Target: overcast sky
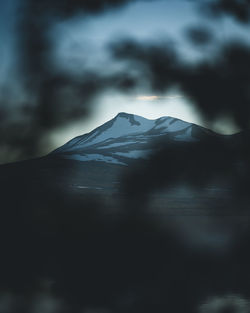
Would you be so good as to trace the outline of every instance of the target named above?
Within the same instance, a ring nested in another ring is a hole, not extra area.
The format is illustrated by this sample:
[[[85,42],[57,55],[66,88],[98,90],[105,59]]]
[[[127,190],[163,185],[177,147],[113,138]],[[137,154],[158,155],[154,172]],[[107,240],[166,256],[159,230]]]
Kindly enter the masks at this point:
[[[197,59],[209,56],[211,52],[211,47],[207,49],[195,49],[186,38],[186,31],[189,26],[197,26],[205,23],[215,31],[217,39],[222,42],[234,37],[249,40],[248,31],[229,18],[216,22],[207,20],[199,13],[199,9],[195,1],[170,0],[165,2],[160,0],[151,2],[143,1],[134,2],[118,11],[104,14],[98,18],[94,17],[85,20],[78,18],[64,24],[59,24],[56,33],[58,42],[56,52],[59,62],[68,69],[79,70],[80,66],[98,67],[101,71],[105,71],[109,60],[105,53],[107,44],[116,39],[129,37],[144,41],[160,41],[168,38],[171,43],[176,46],[182,57],[194,63]],[[191,122],[211,127],[197,113],[191,102],[176,89],[162,97],[157,97],[157,94],[141,93],[136,94],[132,97],[116,93],[107,93],[101,96],[90,117],[82,123],[81,122],[54,133],[53,138],[60,142],[61,135],[68,139],[90,130],[115,116],[119,112],[123,111],[140,115],[151,119],[170,115]],[[239,130],[231,125],[231,121],[226,118],[212,126],[216,131],[229,134]],[[110,66],[114,65],[110,61]],[[148,97],[140,97],[144,95]]]

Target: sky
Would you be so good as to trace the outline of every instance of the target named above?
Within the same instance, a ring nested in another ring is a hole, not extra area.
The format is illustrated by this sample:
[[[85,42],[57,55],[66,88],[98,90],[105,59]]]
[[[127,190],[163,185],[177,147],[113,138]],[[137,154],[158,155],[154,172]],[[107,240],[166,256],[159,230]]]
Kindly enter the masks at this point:
[[[95,71],[102,73],[107,73],[112,70],[119,70],[120,64],[111,59],[108,47],[115,41],[128,38],[143,42],[162,42],[167,40],[169,45],[174,46],[184,60],[191,63],[204,58],[208,58],[216,49],[216,45],[207,47],[193,47],[187,39],[186,31],[188,27],[205,25],[214,31],[217,41],[221,43],[231,38],[240,38],[249,43],[248,35],[249,29],[238,24],[231,17],[226,17],[217,21],[207,19],[199,11],[199,1],[177,0],[157,0],[153,1],[133,1],[117,10],[110,10],[94,16],[90,15],[86,17],[76,14],[65,20],[57,21],[49,31],[50,39],[53,43],[53,65],[68,73],[80,74],[82,70]],[[142,90],[136,90],[132,93],[121,92],[113,90],[106,90],[96,98],[88,115],[69,123],[65,123],[54,128],[47,136],[47,150],[57,147],[74,137],[85,133],[114,117],[118,112],[127,112],[153,119],[163,116],[171,116],[212,128],[219,132],[228,134],[240,131],[226,116],[212,124],[200,116],[191,100],[178,90],[172,90],[165,94],[152,93],[145,88]],[[7,92],[14,101],[10,101],[14,107],[25,98],[20,83],[20,74],[17,69],[19,53],[17,29],[19,16],[17,12],[25,1],[19,0],[1,1],[0,35],[2,43],[0,49],[1,64],[0,73],[0,90],[2,94]]]
[[[212,52],[208,49],[195,49],[187,40],[185,34],[187,27],[199,25],[204,22],[204,16],[198,15],[198,7],[194,1],[171,0],[167,1],[135,1],[119,11],[103,14],[99,18],[93,17],[86,21],[81,18],[76,18],[69,22],[57,25],[56,32],[58,40],[56,51],[57,59],[67,70],[79,70],[81,65],[105,71],[108,64],[113,65],[105,53],[107,45],[118,38],[131,38],[143,41],[162,41],[167,37],[171,44],[175,45],[183,58],[191,62],[204,58]],[[64,137],[68,140],[80,134],[90,131],[113,117],[120,112],[127,112],[143,116],[150,119],[154,119],[163,116],[173,116],[189,122],[212,128],[219,133],[230,134],[240,131],[230,119],[224,118],[212,125],[206,122],[197,112],[192,102],[176,89],[163,95],[139,92],[133,96],[119,93],[105,93],[99,99],[90,117],[67,127],[54,132],[52,136],[54,142],[62,143]],[[249,40],[248,31],[228,17],[217,23],[206,20],[207,25],[216,31],[217,38],[221,43],[229,38],[243,38]]]

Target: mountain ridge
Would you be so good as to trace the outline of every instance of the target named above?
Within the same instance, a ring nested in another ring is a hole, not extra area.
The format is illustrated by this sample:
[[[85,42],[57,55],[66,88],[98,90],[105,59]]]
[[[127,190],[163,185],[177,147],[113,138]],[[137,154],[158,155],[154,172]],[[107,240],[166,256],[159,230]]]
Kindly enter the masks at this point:
[[[211,135],[216,135],[216,133],[202,127],[170,116],[166,116],[155,119],[148,119],[137,115],[121,112],[112,119],[88,133],[75,137],[62,146],[51,152],[51,154],[64,158],[79,161],[94,161],[110,163],[114,163],[122,165],[128,165],[129,161],[137,159],[145,159],[151,151],[151,146],[153,142],[161,140],[164,141],[198,141],[202,136]]]

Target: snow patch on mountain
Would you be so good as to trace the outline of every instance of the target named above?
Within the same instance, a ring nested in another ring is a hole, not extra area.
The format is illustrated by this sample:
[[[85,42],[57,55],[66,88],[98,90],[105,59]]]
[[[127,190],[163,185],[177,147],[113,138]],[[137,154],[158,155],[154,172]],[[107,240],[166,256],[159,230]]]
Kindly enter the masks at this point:
[[[148,155],[151,151],[152,150],[130,150],[132,151],[124,152],[116,152],[113,154],[120,156],[131,158],[137,159],[138,158],[142,158],[147,159]]]
[[[113,143],[109,145],[105,145],[97,147],[97,149],[107,149],[111,148],[118,147],[126,145],[136,144],[138,142],[134,141],[129,141],[131,142],[125,142]]]
[[[99,161],[109,163],[119,164],[122,165],[126,165],[125,163],[121,162],[118,160],[114,158],[109,156],[105,156],[100,154],[88,154],[84,155],[76,154],[72,154],[70,155],[64,155],[64,158],[69,159],[75,160],[78,161]]]
[[[165,118],[163,119],[161,118],[155,127],[155,129],[162,129],[162,132],[176,132],[184,129],[190,126],[190,124],[186,122],[172,118]]]
[[[192,136],[192,127],[189,127],[185,132],[184,134],[176,135],[174,138],[174,140],[181,141],[197,141],[197,139]]]

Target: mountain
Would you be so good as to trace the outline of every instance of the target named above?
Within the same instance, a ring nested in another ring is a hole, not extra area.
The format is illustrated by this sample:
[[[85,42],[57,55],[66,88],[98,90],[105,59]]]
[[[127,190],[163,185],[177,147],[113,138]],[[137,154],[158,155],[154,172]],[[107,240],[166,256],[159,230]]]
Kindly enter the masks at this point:
[[[150,120],[140,116],[126,113],[120,113],[109,121],[98,127],[89,133],[74,138],[65,144],[44,157],[0,166],[0,187],[9,189],[5,194],[12,193],[15,184],[15,189],[21,189],[26,188],[25,194],[30,194],[30,190],[35,188],[40,193],[49,188],[55,190],[63,190],[63,193],[68,193],[96,191],[106,193],[111,193],[118,189],[121,182],[122,178],[130,169],[134,169],[133,165],[147,165],[143,162],[149,155],[154,153],[163,146],[167,146],[173,143],[200,142],[204,139],[214,139],[221,136],[230,142],[231,146],[239,143],[243,137],[249,138],[248,133],[246,137],[241,134],[226,136],[219,135],[203,127],[168,116],[159,118],[154,120]],[[25,176],[26,187],[22,184]]]
[[[244,185],[237,182],[243,177],[244,183],[248,184],[243,174],[248,167],[244,165],[244,158],[236,162],[231,161],[241,149],[243,157],[249,140],[249,132],[222,136],[200,126],[171,117],[162,117],[154,120],[150,120],[133,114],[119,113],[117,116],[89,133],[76,137],[44,157],[0,166],[0,189],[4,198],[3,202],[9,207],[11,201],[15,201],[12,207],[16,207],[22,202],[29,207],[40,205],[47,207],[47,201],[55,202],[55,207],[59,196],[62,202],[68,197],[73,200],[94,194],[105,198],[110,208],[117,207],[115,196],[123,196],[128,185],[139,189],[145,189],[146,184],[157,189],[166,172],[170,180],[177,177],[177,184],[181,179],[190,181],[193,177],[196,186],[200,186],[201,179],[216,174],[215,180],[209,180],[209,189],[199,190],[198,195],[180,186],[174,192],[175,182],[171,185],[169,191],[156,197],[156,206],[165,207],[165,202],[169,201],[169,207],[186,207],[193,202],[189,199],[197,198],[197,207],[208,205],[216,198],[218,206],[223,202],[217,200],[217,194],[224,195],[224,191],[228,193],[228,187],[232,182],[240,188]],[[219,149],[220,143],[228,148],[227,158]],[[151,162],[143,161],[152,153]],[[158,149],[163,147],[162,153],[157,154]],[[130,176],[133,180],[126,180]],[[13,191],[17,196],[13,197]],[[170,158],[167,157],[170,151]]]
[[[150,120],[140,116],[126,113],[119,113],[117,116],[89,133],[75,138],[71,140],[64,145],[52,152],[52,155],[66,159],[87,162],[93,161],[109,163],[121,165],[127,165],[133,160],[146,158],[152,151],[152,145],[159,141],[196,141],[208,134],[214,134],[213,132],[201,127],[181,120],[176,118],[166,116],[154,120]]]

